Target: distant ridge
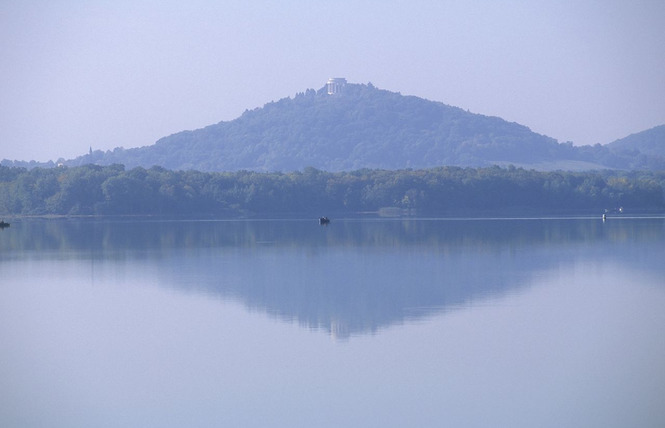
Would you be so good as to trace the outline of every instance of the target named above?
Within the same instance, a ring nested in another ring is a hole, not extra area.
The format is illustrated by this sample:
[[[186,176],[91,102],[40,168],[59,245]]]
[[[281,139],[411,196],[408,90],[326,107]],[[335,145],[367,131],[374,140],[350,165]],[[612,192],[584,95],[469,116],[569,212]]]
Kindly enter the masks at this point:
[[[376,88],[371,84],[352,84],[340,78],[331,80],[320,90],[311,89],[252,110],[248,110],[238,118],[196,130],[180,132],[160,139],[153,145],[131,149],[116,148],[112,151],[96,151],[62,163],[71,166],[93,163],[103,165],[118,163],[130,168],[140,166],[147,168],[156,165],[173,170],[230,171],[246,170],[287,172],[311,167],[332,172],[362,169],[413,169],[443,166],[467,166],[512,165],[542,170],[639,169],[665,169],[665,159],[661,155],[663,144],[634,142],[636,137],[632,136],[605,146],[574,146],[534,132],[525,126],[498,118],[476,114],[445,104]],[[649,131],[662,141],[663,126]]]
[[[610,143],[608,146],[617,151],[638,151],[645,155],[654,155],[665,159],[665,125],[661,125],[650,129],[636,133]]]

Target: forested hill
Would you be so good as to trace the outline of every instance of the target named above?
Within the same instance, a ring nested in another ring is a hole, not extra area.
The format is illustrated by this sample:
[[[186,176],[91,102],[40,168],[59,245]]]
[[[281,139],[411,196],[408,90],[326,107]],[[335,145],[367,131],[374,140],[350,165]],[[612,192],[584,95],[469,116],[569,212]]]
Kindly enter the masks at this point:
[[[665,125],[661,125],[641,132],[636,133],[610,143],[608,146],[613,150],[620,153],[634,153],[638,152],[645,155],[655,156],[665,160]]]
[[[107,152],[97,151],[63,163],[72,166],[94,163],[102,165],[122,164],[129,168],[140,166],[148,168],[154,165],[176,170],[227,171],[249,170],[258,171],[294,171],[309,167],[330,171],[347,171],[362,168],[402,169],[453,165],[460,166],[515,165],[528,168],[573,170],[607,168],[632,169],[665,169],[665,161],[655,162],[635,151],[618,155],[604,146],[573,147],[571,143],[561,144],[551,138],[533,132],[524,126],[497,118],[476,114],[441,103],[379,89],[370,84],[346,84],[342,93],[329,95],[325,89],[309,90],[246,112],[237,119],[192,131],[184,131],[161,139],[154,145],[133,149],[118,148]]]
[[[494,165],[509,165],[540,170],[640,169],[665,170],[663,126],[604,146],[573,146],[533,132],[527,127],[498,118],[476,114],[441,103],[379,89],[370,84],[347,84],[340,93],[329,95],[324,87],[318,91],[310,89],[291,98],[286,98],[246,112],[235,120],[219,123],[197,130],[180,132],[161,139],[152,145],[133,149],[116,148],[112,151],[96,151],[68,161],[58,161],[66,166],[123,164],[128,168],[158,166],[172,170],[290,172],[310,167],[333,172],[369,168],[392,169],[456,166],[480,167]],[[6,166],[56,166],[52,162],[48,164],[2,161]]]
[[[558,147],[554,140],[531,132],[528,128],[496,118],[473,114],[457,108],[411,96],[406,96],[365,85],[347,85],[341,94],[329,95],[323,90],[302,93],[245,113],[236,120],[211,126],[197,131],[179,133],[158,141],[154,148],[144,149],[147,154],[159,156],[157,164],[170,168],[192,168],[204,170],[236,170],[283,171],[300,170],[309,166],[328,171],[352,170],[362,168],[398,169],[448,165],[482,165],[494,161],[526,162],[532,159],[547,159]]]

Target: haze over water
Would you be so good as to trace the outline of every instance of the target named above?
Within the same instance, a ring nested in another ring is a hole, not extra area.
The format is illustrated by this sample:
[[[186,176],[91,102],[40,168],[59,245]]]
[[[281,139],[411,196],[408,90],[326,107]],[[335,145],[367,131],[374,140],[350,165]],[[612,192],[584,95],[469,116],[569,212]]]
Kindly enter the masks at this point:
[[[665,421],[665,342],[661,339],[665,323],[665,218],[611,218],[604,222],[597,218],[485,220],[397,219],[335,219],[325,228],[310,220],[210,221],[65,220],[17,221],[0,232],[0,425],[25,427],[154,426],[362,426],[661,427]]]

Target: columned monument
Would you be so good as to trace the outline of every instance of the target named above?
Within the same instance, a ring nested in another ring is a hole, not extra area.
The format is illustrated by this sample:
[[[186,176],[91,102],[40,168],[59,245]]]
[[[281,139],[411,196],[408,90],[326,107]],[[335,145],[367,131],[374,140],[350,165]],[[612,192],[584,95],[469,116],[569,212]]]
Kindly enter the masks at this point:
[[[327,93],[330,95],[340,93],[347,82],[345,78],[330,78],[327,83]]]

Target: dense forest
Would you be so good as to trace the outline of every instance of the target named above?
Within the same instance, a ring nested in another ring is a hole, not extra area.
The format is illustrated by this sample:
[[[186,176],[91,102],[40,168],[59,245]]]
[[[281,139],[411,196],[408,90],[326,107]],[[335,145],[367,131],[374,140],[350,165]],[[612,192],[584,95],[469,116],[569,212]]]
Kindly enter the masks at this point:
[[[531,131],[528,127],[499,118],[476,114],[445,104],[376,88],[372,85],[347,84],[340,94],[329,95],[325,89],[311,89],[246,112],[232,121],[225,121],[196,130],[179,132],[163,138],[149,146],[127,149],[120,147],[108,151],[94,150],[73,160],[60,159],[57,163],[72,167],[92,163],[100,165],[123,164],[129,169],[139,166],[146,168],[157,165],[174,170],[289,172],[311,167],[333,172],[363,169],[418,169],[442,166],[485,167],[493,165],[516,165],[526,169],[551,170],[634,169],[665,170],[665,127],[644,132],[608,145],[576,146]],[[35,163],[3,161],[6,166],[54,166]]]
[[[175,171],[159,167],[126,169],[123,165],[98,166],[93,164],[77,167],[37,168],[30,169],[0,166],[0,214],[4,216],[39,215],[174,215],[229,217],[260,215],[290,215],[311,216],[368,212],[407,213],[415,215],[471,215],[598,214],[623,207],[625,212],[665,212],[665,172],[622,172],[618,171],[580,172],[540,172],[511,166],[478,168],[444,167],[416,170],[396,170],[364,169],[348,172],[326,172],[313,168],[287,173]]]

